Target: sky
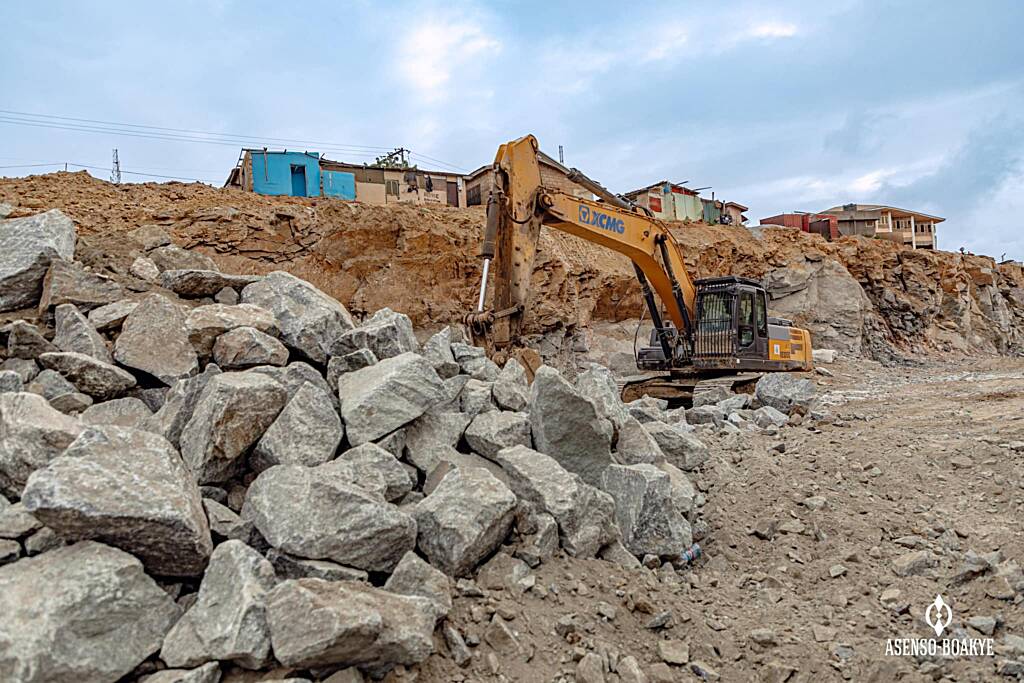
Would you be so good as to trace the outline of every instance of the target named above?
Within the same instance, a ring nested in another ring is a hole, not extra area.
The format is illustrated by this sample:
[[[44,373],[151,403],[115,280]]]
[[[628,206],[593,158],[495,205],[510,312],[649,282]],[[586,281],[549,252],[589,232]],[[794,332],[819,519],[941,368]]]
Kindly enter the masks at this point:
[[[492,2],[332,2],[274,3],[209,0],[171,3],[101,2],[5,3],[0,4],[0,176],[47,172],[68,163],[89,166],[96,177],[109,177],[112,148],[117,148],[125,181],[159,180],[159,174],[222,184],[243,143],[319,151],[331,159],[368,163],[391,147],[408,147],[421,169],[469,171],[491,162],[498,144],[532,132],[552,157],[562,144],[566,161],[619,193],[667,179],[749,206],[750,222],[788,210],[818,211],[847,202],[890,204],[946,217],[937,232],[939,246],[1024,260],[1024,1],[998,0],[967,3],[941,0],[616,3]],[[119,135],[83,120],[119,123]]]

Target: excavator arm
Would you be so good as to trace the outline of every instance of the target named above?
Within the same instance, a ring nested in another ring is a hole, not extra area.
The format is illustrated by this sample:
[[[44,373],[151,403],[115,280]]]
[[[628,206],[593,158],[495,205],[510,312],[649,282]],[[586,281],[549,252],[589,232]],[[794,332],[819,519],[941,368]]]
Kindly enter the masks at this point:
[[[503,145],[499,148],[493,167],[494,185],[487,207],[487,221],[481,255],[485,261],[477,312],[467,317],[474,334],[495,351],[514,343],[521,331],[523,315],[529,304],[529,286],[542,225],[573,235],[622,254],[632,261],[666,358],[672,359],[688,353],[687,343],[692,337],[696,292],[685,266],[680,247],[664,224],[621,199],[573,168],[571,178],[605,201],[583,199],[543,185],[536,138],[529,135]],[[662,308],[680,335],[677,339],[669,334],[661,318]],[[490,271],[493,275],[492,309],[484,309]],[[656,293],[661,306],[654,299]]]

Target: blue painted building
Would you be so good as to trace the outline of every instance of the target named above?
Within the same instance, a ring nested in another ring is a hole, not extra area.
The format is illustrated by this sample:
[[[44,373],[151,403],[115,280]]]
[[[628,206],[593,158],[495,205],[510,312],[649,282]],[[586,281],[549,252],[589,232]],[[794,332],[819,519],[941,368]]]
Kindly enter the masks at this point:
[[[276,196],[317,197],[321,196],[352,200],[356,199],[355,177],[353,173],[321,170],[321,156],[315,152],[274,151],[258,149],[244,150],[239,163],[232,171],[225,186],[236,186],[262,194]]]
[[[319,154],[304,152],[271,152],[259,150],[248,155],[251,167],[252,190],[261,194],[280,196],[320,196],[321,177],[319,163]]]
[[[235,187],[265,195],[307,197],[324,197],[378,204],[405,202],[454,206],[465,206],[465,190],[463,176],[459,173],[408,168],[386,168],[327,160],[315,152],[273,151],[265,149],[243,149],[236,167],[232,170],[224,187]]]

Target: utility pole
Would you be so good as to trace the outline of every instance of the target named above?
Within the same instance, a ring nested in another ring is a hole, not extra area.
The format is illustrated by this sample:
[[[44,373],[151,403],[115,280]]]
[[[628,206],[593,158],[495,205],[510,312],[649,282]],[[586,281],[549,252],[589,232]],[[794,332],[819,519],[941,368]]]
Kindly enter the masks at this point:
[[[121,171],[117,148],[114,148],[112,155],[112,165],[110,181],[115,184],[120,184],[121,180]]]
[[[564,165],[564,150],[562,145],[559,145],[558,148],[559,159],[559,163]]]

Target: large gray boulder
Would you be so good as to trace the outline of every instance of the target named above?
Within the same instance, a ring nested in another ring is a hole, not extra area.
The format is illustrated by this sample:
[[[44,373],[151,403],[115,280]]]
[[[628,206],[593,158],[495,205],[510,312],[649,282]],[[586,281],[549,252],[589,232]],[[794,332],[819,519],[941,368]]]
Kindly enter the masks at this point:
[[[465,379],[464,385],[458,395],[459,409],[470,417],[474,417],[483,412],[498,410],[492,396],[492,389],[493,383],[469,377],[464,374],[446,381],[446,386],[456,380]]]
[[[507,478],[505,474],[497,464],[475,453],[464,453],[452,448],[436,451],[437,463],[427,474],[422,487],[422,492],[425,496],[429,496],[453,469],[472,468],[482,469],[490,473],[500,481],[507,484]]]
[[[88,425],[111,425],[135,429],[146,429],[153,413],[143,401],[134,397],[126,397],[95,404],[83,411],[80,416],[82,423]]]
[[[225,373],[216,375],[209,380],[198,399],[191,417],[181,433],[180,446],[182,458],[199,484],[211,484],[227,481],[243,469],[247,452],[272,424],[286,404],[287,392],[280,384],[268,376],[256,373]]]
[[[422,348],[422,354],[431,364],[442,379],[447,379],[459,375],[460,367],[455,360],[451,350],[452,336],[451,327],[446,327],[426,340]]]
[[[41,529],[43,525],[27,511],[22,503],[9,504],[5,498],[0,495],[0,539],[15,540],[25,538]]]
[[[195,667],[214,660],[230,661],[244,668],[257,670],[270,662],[270,634],[267,613],[267,596],[276,584],[274,568],[262,555],[239,540],[229,540],[217,546],[211,557],[195,603],[165,636],[160,658],[171,667]]]
[[[51,406],[62,413],[69,414],[86,408],[91,405],[92,399],[81,392],[58,372],[52,369],[45,369],[38,373],[35,378],[25,387],[25,391],[37,394],[47,399]]]
[[[659,444],[654,438],[636,418],[627,415],[619,427],[616,449],[616,459],[619,464],[629,465],[638,464],[656,464],[665,460],[665,455]]]
[[[213,348],[213,361],[226,370],[244,369],[259,365],[283,366],[287,364],[289,355],[287,348],[277,339],[251,327],[237,327],[218,337]]]
[[[141,300],[138,305],[126,318],[114,347],[114,358],[120,365],[147,373],[169,386],[179,379],[195,375],[199,370],[198,357],[188,338],[185,326],[185,317],[180,306],[158,294],[150,294]]]
[[[22,320],[16,320],[0,328],[0,338],[5,335],[7,340],[7,355],[11,358],[32,360],[43,353],[59,351],[57,347],[44,336],[38,327]]]
[[[342,452],[332,465],[332,469],[336,468],[356,484],[365,489],[380,493],[388,502],[394,502],[399,500],[412,489],[412,481],[405,468],[392,453],[373,443],[366,443]]]
[[[432,564],[451,576],[467,576],[502,543],[510,531],[515,515],[516,497],[508,487],[487,471],[479,468],[459,468],[448,473],[433,492],[417,504],[413,510],[418,528],[417,546]]]
[[[531,389],[529,410],[534,443],[537,450],[552,457],[568,470],[580,475],[587,483],[595,486],[599,485],[602,472],[612,462],[611,449],[613,427],[609,421],[600,416],[594,402],[578,393],[554,368],[543,366],[537,370]]]
[[[141,249],[147,252],[159,247],[172,244],[171,236],[162,228],[155,224],[145,224],[127,233],[129,238],[138,244]]]
[[[668,475],[672,492],[672,503],[684,517],[692,521],[697,510],[697,504],[700,496],[696,488],[683,471],[677,467],[667,462],[656,464],[658,469]]]
[[[687,471],[694,470],[707,461],[709,455],[708,446],[695,436],[675,426],[660,422],[649,422],[642,426],[658,444],[670,462]]]
[[[199,490],[170,443],[160,435],[113,426],[89,427],[58,457],[29,477],[22,498],[27,511],[67,540],[98,540],[131,553],[140,559],[150,573],[172,576],[193,576],[203,571],[213,546]]]
[[[413,552],[409,552],[402,559],[384,585],[384,589],[392,593],[426,598],[432,603],[438,621],[446,617],[452,608],[451,580],[447,575],[430,565]]]
[[[55,257],[72,261],[75,252],[76,232],[72,220],[57,209],[29,217],[0,221],[0,312],[10,311],[33,306],[38,303],[44,278],[51,262]]]
[[[341,375],[361,369],[377,363],[377,358],[369,349],[360,349],[342,356],[332,356],[328,362],[326,376],[327,384],[337,393],[338,380]]]
[[[113,358],[102,337],[84,315],[74,306],[70,304],[63,304],[55,308],[55,333],[53,342],[61,351],[79,352],[90,356],[108,364],[113,362]]]
[[[4,393],[11,392],[16,393],[24,391],[24,383],[21,376],[15,370],[0,370],[0,393]]]
[[[579,393],[593,402],[599,415],[612,423],[617,432],[621,430],[629,417],[629,411],[621,398],[621,394],[616,381],[610,370],[598,364],[591,363],[585,371],[577,376],[575,383],[575,388]]]
[[[784,413],[788,413],[795,407],[808,408],[814,399],[816,390],[814,382],[808,379],[803,379],[793,374],[778,372],[764,375],[758,381],[755,387],[755,395],[762,405],[770,406]]]
[[[371,351],[377,359],[385,359],[409,352],[416,352],[420,350],[420,346],[415,336],[410,318],[404,314],[394,312],[389,307],[378,311],[361,325],[342,334],[334,343],[331,349],[331,356],[343,356],[364,349]]]
[[[278,323],[272,312],[258,306],[250,304],[227,305],[223,304],[211,304],[197,307],[189,311],[185,319],[185,326],[188,338],[201,358],[209,358],[212,354],[216,339],[227,332],[240,327],[250,327],[274,337],[279,335]]]
[[[309,559],[326,559],[367,571],[391,571],[407,551],[415,547],[417,523],[411,517],[383,499],[353,483],[344,463],[332,462],[312,468],[294,465],[282,465],[271,468],[259,475],[248,489],[242,516],[253,521],[257,529],[271,546],[290,554]]]
[[[98,332],[119,330],[127,317],[138,305],[137,301],[129,299],[123,299],[92,309],[88,314],[88,321]]]
[[[130,373],[115,365],[98,360],[92,356],[74,352],[43,353],[37,360],[45,368],[57,371],[81,392],[101,401],[117,398],[136,385],[136,378]]]
[[[594,557],[602,547],[616,539],[618,534],[614,524],[615,504],[610,495],[587,484],[577,475],[568,471],[552,458],[521,445],[501,450],[494,459],[508,475],[509,485],[517,496],[536,505],[538,509],[551,515],[557,522],[561,544],[569,554],[582,558]]]
[[[221,679],[221,670],[218,662],[210,662],[193,669],[165,669],[141,678],[139,683],[218,683]]]
[[[454,449],[458,444],[471,420],[470,416],[457,412],[442,412],[435,410],[430,410],[409,424],[405,429],[405,458],[425,475],[429,474],[437,465],[443,455]]]
[[[220,369],[214,364],[210,364],[198,375],[177,381],[168,391],[162,405],[145,424],[146,429],[162,435],[170,441],[175,447],[179,448],[181,434],[190,419],[201,395],[211,378],[220,373]]]
[[[334,342],[345,332],[355,327],[350,315],[343,305],[308,283],[286,272],[276,270],[259,281],[247,286],[242,290],[241,299],[242,303],[255,304],[272,312],[278,320],[282,340],[289,348],[315,363],[325,366]]]
[[[444,384],[428,361],[418,354],[410,352],[385,359],[371,366],[340,376],[338,380],[338,395],[341,402],[341,413],[350,443],[357,445],[380,438],[417,418],[442,399]]]
[[[510,358],[506,363],[492,385],[492,397],[495,404],[502,410],[517,412],[525,411],[529,403],[530,388],[526,371],[520,362],[514,358]]]
[[[673,503],[671,482],[668,475],[653,465],[640,464],[628,466],[612,465],[602,474],[603,488],[615,499],[615,518],[622,535],[622,541],[626,548],[635,555],[678,556],[692,544],[692,536],[690,526]]]
[[[166,244],[154,248],[148,251],[147,256],[156,264],[160,271],[175,270],[197,270],[216,271],[217,267],[214,261],[208,256],[198,251],[185,249],[173,244]]]
[[[491,459],[503,448],[518,445],[529,447],[532,445],[529,416],[524,413],[497,411],[479,413],[465,430],[465,440],[473,451]]]
[[[222,273],[216,270],[190,269],[172,269],[159,273],[159,282],[161,286],[173,292],[183,298],[197,298],[212,297],[225,287],[242,288],[259,280],[261,276],[255,275],[234,275]]]
[[[2,393],[0,397],[0,493],[13,498],[19,498],[26,482],[33,471],[45,466],[77,438],[83,428],[78,419],[67,416],[53,408],[42,396],[30,393]]]
[[[709,458],[709,448],[696,437],[678,427],[661,422],[650,422],[642,426],[656,442],[670,462],[683,469],[689,471],[695,470],[703,464]]]
[[[485,349],[478,347],[458,342],[451,343],[451,348],[455,361],[459,364],[461,372],[481,381],[492,382],[499,376],[500,370],[497,365],[486,356]]]
[[[127,553],[96,542],[84,542],[53,550],[0,568],[0,680],[12,683],[54,683],[78,681],[117,681],[158,650],[165,634],[178,618],[179,610],[170,595],[148,576],[139,561]]]
[[[272,378],[284,387],[290,400],[306,383],[310,383],[331,396],[332,403],[337,406],[335,393],[331,389],[323,375],[307,363],[300,361],[295,361],[284,367],[264,365],[253,368],[247,372],[257,374],[263,374]]]
[[[781,427],[787,424],[789,419],[788,415],[769,405],[765,405],[755,410],[751,416],[752,421],[760,428],[777,427]]]
[[[80,263],[54,258],[45,276],[37,310],[40,317],[47,318],[55,307],[62,304],[72,304],[84,311],[124,299],[127,292],[123,286],[111,278],[89,271]]]
[[[293,464],[311,467],[325,463],[333,458],[344,435],[344,430],[339,416],[334,407],[331,396],[314,384],[306,382],[287,403],[256,445],[250,458],[254,470],[261,471],[278,464]]]
[[[34,377],[38,374],[39,368],[33,359],[24,359],[13,357],[9,357],[0,364],[0,371],[12,371],[16,373],[20,376],[23,383],[31,382]]]
[[[397,665],[412,665],[422,661],[433,652],[433,632],[435,625],[435,610],[430,600],[421,597],[398,595],[357,582],[331,582],[313,578],[283,581],[269,594],[268,609],[274,656],[286,666],[305,668],[357,666],[380,674]]]

